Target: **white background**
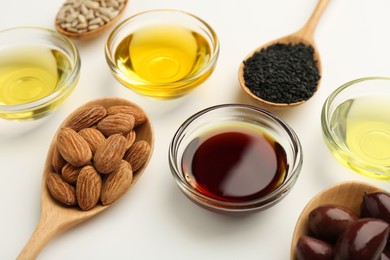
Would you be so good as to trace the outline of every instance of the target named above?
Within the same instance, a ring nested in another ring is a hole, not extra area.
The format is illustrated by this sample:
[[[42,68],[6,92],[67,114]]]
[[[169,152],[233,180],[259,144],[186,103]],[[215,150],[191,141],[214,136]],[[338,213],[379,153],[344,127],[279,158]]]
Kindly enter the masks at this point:
[[[322,105],[328,95],[340,85],[354,79],[367,76],[390,76],[390,0],[331,0],[317,27],[315,38],[322,58],[323,72],[320,90],[309,102],[290,111],[273,111],[294,128],[302,143],[304,155],[303,167],[297,183],[285,199],[266,211],[243,217],[234,218],[209,212],[195,205],[180,192],[172,177],[168,166],[167,153],[170,140],[181,123],[192,114],[204,108],[221,103],[240,103],[253,104],[240,90],[237,75],[238,67],[243,58],[254,48],[271,40],[293,32],[303,26],[317,3],[316,0],[148,0],[131,0],[122,19],[141,11],[162,8],[180,9],[194,14],[206,20],[215,30],[220,40],[221,50],[216,69],[209,79],[193,92],[184,98],[172,101],[158,101],[138,96],[120,85],[110,73],[104,57],[104,45],[110,30],[98,37],[87,41],[75,41],[81,56],[82,64],[80,80],[75,90],[64,104],[44,122],[28,131],[15,128],[12,134],[1,134],[0,142],[0,259],[14,259],[28,240],[39,219],[41,176],[47,150],[53,135],[62,120],[72,111],[82,104],[94,98],[109,96],[120,96],[131,100],[144,107],[151,117],[155,132],[156,141],[153,157],[143,176],[134,188],[108,210],[53,239],[40,254],[39,259],[246,259],[289,260],[290,242],[296,221],[305,204],[316,194],[326,187],[345,180],[360,180],[390,190],[389,182],[371,180],[346,169],[334,159],[324,144],[321,133],[320,116]],[[0,17],[0,29],[25,25],[39,26],[53,29],[56,12],[62,4],[62,0],[7,1],[1,0]]]

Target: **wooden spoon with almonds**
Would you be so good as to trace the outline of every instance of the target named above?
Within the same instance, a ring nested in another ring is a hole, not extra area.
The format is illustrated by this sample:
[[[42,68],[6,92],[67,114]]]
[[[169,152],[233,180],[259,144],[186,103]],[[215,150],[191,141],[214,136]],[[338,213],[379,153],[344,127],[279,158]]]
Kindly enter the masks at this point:
[[[124,12],[128,3],[128,0],[109,0],[103,1],[116,6],[115,7],[111,6],[102,7],[98,1],[88,0],[83,2],[80,0],[66,1],[57,14],[55,20],[55,29],[62,34],[74,38],[90,38],[96,36],[106,30],[112,25],[117,22],[120,17]],[[73,8],[73,13],[67,10]],[[73,21],[76,25],[72,25]],[[89,12],[92,12],[92,16]],[[98,13],[98,16],[94,15]],[[93,17],[88,17],[90,15]]]
[[[364,194],[381,190],[381,189],[363,182],[342,182],[344,183],[337,184],[321,192],[312,199],[305,207],[301,213],[297,221],[293,235],[292,240],[290,254],[290,259],[295,260],[296,256],[297,242],[301,236],[309,234],[308,219],[310,212],[319,206],[327,204],[333,204],[341,206],[346,208],[350,210],[356,214],[356,215],[360,215],[360,207]]]
[[[51,239],[57,235],[81,222],[90,218],[108,208],[111,205],[105,206],[98,204],[93,208],[87,211],[82,210],[76,207],[67,207],[57,202],[50,194],[48,190],[46,181],[49,173],[54,171],[52,164],[53,152],[56,146],[58,133],[62,127],[67,126],[71,118],[79,111],[91,105],[101,105],[106,108],[119,105],[124,105],[137,108],[142,110],[139,106],[127,100],[119,98],[104,98],[91,101],[83,105],[77,109],[66,118],[58,129],[52,141],[47,155],[43,173],[41,192],[41,206],[40,219],[38,224],[29,241],[19,255],[17,259],[35,259],[43,248]],[[149,143],[151,152],[145,163],[137,170],[133,173],[133,177],[130,189],[135,185],[144,171],[151,157],[154,144],[154,133],[149,119],[146,115],[146,121],[136,128],[136,140],[144,140]]]

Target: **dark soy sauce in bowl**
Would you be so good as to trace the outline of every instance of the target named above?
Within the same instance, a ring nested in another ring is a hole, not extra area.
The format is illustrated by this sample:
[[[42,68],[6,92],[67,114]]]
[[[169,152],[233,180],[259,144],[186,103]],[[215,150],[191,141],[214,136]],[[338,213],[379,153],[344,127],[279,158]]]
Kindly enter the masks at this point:
[[[285,150],[278,142],[260,129],[245,126],[238,124],[229,124],[207,131],[191,141],[184,151],[182,158],[182,168],[186,179],[194,189],[208,197],[229,202],[242,202],[254,200],[265,196],[269,194],[279,187],[284,181],[286,177],[288,168],[287,157]]]

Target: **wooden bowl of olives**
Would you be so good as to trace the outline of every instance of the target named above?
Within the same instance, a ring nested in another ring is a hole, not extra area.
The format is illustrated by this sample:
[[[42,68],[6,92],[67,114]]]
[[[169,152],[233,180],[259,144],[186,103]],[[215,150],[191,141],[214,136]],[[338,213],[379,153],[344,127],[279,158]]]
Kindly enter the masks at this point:
[[[292,260],[332,260],[353,259],[382,260],[390,259],[390,241],[389,237],[390,227],[390,194],[378,188],[368,184],[359,182],[344,182],[333,186],[321,192],[310,201],[303,210],[297,222],[292,239],[290,258]]]

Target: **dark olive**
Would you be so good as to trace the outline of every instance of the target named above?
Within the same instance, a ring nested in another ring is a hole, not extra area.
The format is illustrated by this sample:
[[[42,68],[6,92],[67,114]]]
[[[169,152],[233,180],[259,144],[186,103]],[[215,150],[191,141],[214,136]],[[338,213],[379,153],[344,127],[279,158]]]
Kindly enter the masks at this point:
[[[384,250],[387,240],[389,232],[389,224],[383,220],[372,218],[362,218],[353,223],[341,236],[335,248],[335,260],[376,260],[380,259],[382,251]]]
[[[296,256],[298,260],[332,260],[333,258],[333,246],[323,241],[307,236],[303,236],[298,239],[297,245]]]
[[[386,248],[385,248],[382,253],[381,256],[382,257],[378,260],[390,260],[390,249]]]
[[[361,206],[361,217],[366,217],[379,218],[385,221],[390,224],[390,195],[389,193],[381,192],[374,192],[372,193],[368,193],[364,194],[363,199]]]
[[[315,237],[319,239],[327,241],[331,243],[335,243],[340,235],[354,222],[359,218],[354,213],[347,209],[340,206],[332,205],[324,205],[316,208],[310,212],[308,222],[310,230]]]

